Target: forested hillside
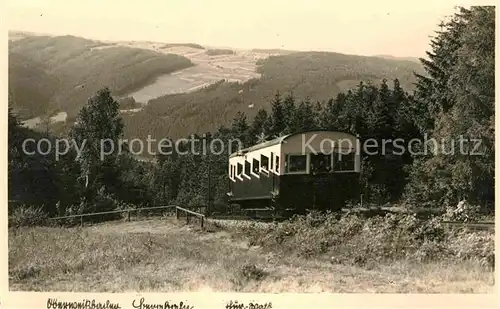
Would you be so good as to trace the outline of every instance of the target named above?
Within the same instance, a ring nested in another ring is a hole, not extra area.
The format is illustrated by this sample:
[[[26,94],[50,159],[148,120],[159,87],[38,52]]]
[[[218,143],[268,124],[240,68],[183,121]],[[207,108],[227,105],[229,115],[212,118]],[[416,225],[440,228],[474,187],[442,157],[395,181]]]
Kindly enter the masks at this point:
[[[52,108],[56,108],[67,112],[70,118],[74,118],[90,96],[104,86],[109,87],[114,95],[121,96],[138,89],[152,82],[156,77],[191,66],[193,64],[187,59],[177,55],[167,55],[147,50],[124,47],[120,47],[71,36],[54,37],[42,36],[34,36],[9,42],[10,91],[18,97],[14,101],[15,109],[31,109],[35,103],[29,98],[29,93],[40,95],[41,99],[37,108],[37,113],[44,110],[49,101]],[[51,86],[53,78],[58,81],[57,93]],[[24,93],[28,92],[26,100],[22,97]],[[29,59],[27,63],[23,61]]]
[[[48,68],[44,63],[38,62],[20,54],[13,53],[9,55],[9,94],[13,102],[23,102],[15,104],[16,111],[20,117],[24,119],[38,116],[50,111],[51,100],[57,92],[59,85],[59,80],[48,72]]]
[[[271,100],[276,92],[291,93],[298,99],[323,100],[325,101],[341,92],[354,87],[361,82],[379,84],[382,79],[398,79],[403,87],[409,91],[413,89],[413,84],[416,80],[414,72],[422,74],[424,68],[418,63],[402,60],[390,60],[374,57],[356,56],[325,52],[298,52],[287,55],[273,56],[259,62],[260,66],[258,70],[262,75],[260,79],[253,79],[242,84],[236,83],[221,82],[192,93],[168,95],[150,101],[147,107],[141,112],[131,115],[124,116],[126,127],[126,136],[146,138],[148,134],[158,137],[179,137],[194,133],[202,133],[216,129],[222,125],[228,125],[238,112],[246,112],[250,118],[255,116],[259,108],[269,109]],[[247,107],[253,103],[253,110]]]
[[[140,162],[127,152],[127,144],[121,154],[117,148],[104,160],[99,160],[99,140],[104,139],[119,140],[126,132],[146,138],[147,134],[160,138],[210,132],[205,138],[239,138],[246,146],[290,132],[318,128],[334,129],[359,134],[362,141],[371,138],[379,140],[402,138],[406,145],[413,139],[423,140],[434,138],[440,143],[435,151],[431,145],[415,145],[413,151],[396,154],[392,151],[375,155],[363,154],[361,180],[366,203],[398,203],[415,207],[434,207],[455,206],[461,200],[493,212],[494,190],[495,12],[493,7],[474,7],[470,10],[460,9],[430,43],[427,60],[421,60],[424,69],[416,77],[416,89],[411,91],[411,70],[418,70],[418,65],[408,62],[320,53],[300,53],[271,58],[262,64],[263,80],[253,80],[242,85],[220,83],[196,93],[164,97],[151,102],[142,113],[121,118],[118,104],[107,89],[101,90],[80,110],[77,126],[73,127],[70,135],[79,141],[86,139],[88,149],[75,162],[75,149],[58,162],[52,152],[47,156],[30,156],[22,153],[20,141],[31,131],[19,128],[14,113],[9,112],[9,196],[29,206],[43,205],[43,213],[51,215],[112,209],[130,204],[136,207],[172,203],[183,205],[206,204],[209,190],[215,206],[222,206],[227,188],[227,151],[221,155],[198,155],[200,144],[196,143],[194,153],[157,156],[155,163]],[[33,51],[34,60],[45,62],[53,73],[68,72]],[[475,144],[468,144],[465,151],[458,146],[464,137]],[[342,81],[352,81],[356,86],[338,86]],[[255,104],[250,113],[241,113],[249,104]],[[73,57],[66,55],[68,63],[73,63]],[[366,78],[374,83],[358,82]],[[211,181],[207,180],[210,165]],[[9,205],[9,212],[17,211]],[[449,149],[455,143],[454,152]]]

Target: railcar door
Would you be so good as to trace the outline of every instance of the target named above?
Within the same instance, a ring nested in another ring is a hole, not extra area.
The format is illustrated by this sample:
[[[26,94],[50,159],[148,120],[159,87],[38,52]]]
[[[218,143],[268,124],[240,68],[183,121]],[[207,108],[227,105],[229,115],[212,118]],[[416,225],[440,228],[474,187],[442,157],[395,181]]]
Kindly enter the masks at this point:
[[[272,178],[271,182],[272,186],[271,190],[272,190],[273,199],[274,201],[274,196],[275,194],[279,194],[279,156],[275,155],[273,154],[275,153],[271,153],[269,168],[270,169],[270,175]],[[273,170],[276,172],[271,172]]]

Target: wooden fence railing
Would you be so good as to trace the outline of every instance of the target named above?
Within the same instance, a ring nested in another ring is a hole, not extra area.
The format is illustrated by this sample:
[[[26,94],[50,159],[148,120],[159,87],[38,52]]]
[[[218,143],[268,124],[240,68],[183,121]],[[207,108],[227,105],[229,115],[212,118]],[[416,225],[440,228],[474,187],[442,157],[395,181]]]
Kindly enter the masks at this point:
[[[186,221],[188,225],[190,222],[190,217],[194,216],[200,219],[200,224],[202,229],[204,228],[204,224],[206,219],[206,216],[203,214],[199,213],[177,206],[176,209],[176,218],[179,219],[180,219],[180,215],[181,213],[185,213],[186,215]]]
[[[140,208],[124,209],[111,211],[92,213],[77,214],[73,215],[65,216],[49,218],[49,220],[58,220],[74,218],[80,218],[80,224],[83,225],[83,218],[86,217],[96,216],[103,215],[121,213],[127,213],[127,221],[130,221],[130,214],[133,212],[137,212],[154,210],[163,209],[172,209],[178,206],[175,205],[170,205],[166,206],[160,206]]]
[[[111,214],[123,213],[127,213],[127,221],[130,221],[132,211],[133,212],[138,212],[155,210],[164,209],[175,209],[176,217],[178,219],[180,219],[180,213],[186,213],[186,218],[188,225],[190,222],[190,217],[197,217],[201,219],[201,228],[204,228],[204,224],[206,219],[206,216],[200,212],[204,212],[206,211],[206,206],[192,206],[183,208],[175,205],[168,205],[166,206],[160,206],[140,208],[126,209],[110,211],[93,213],[88,213],[57,217],[49,218],[49,220],[54,221],[66,219],[76,218],[80,218],[80,225],[84,226],[83,225],[83,217],[99,216]],[[196,212],[189,209],[188,208],[194,209],[200,211]]]

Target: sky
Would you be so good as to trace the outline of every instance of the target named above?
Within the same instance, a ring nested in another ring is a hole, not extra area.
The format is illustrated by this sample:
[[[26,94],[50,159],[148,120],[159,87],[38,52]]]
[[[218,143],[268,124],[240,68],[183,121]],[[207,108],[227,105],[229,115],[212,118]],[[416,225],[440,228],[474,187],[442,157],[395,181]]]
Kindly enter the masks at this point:
[[[425,55],[430,39],[442,19],[454,12],[456,5],[469,6],[473,1],[453,1],[443,0],[405,1],[381,0],[375,1],[341,0],[178,0],[13,0],[7,2],[7,29],[62,35],[67,34],[102,40],[140,40],[176,43],[181,42],[223,47],[244,48],[278,48],[294,50],[320,50],[363,55],[391,55],[401,57],[420,57]]]

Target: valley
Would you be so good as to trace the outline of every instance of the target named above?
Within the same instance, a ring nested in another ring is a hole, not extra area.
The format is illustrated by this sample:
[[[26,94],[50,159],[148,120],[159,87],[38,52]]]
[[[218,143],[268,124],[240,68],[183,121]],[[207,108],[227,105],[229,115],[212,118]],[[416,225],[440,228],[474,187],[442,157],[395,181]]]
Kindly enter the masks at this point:
[[[398,78],[403,88],[412,91],[415,80],[414,72],[423,73],[421,65],[415,61],[386,56],[374,57],[351,55],[329,52],[307,52],[266,49],[231,49],[187,43],[169,43],[134,41],[96,41],[72,36],[54,37],[12,32],[9,47],[11,73],[9,77],[12,86],[10,90],[13,103],[27,127],[35,128],[41,118],[60,114],[51,121],[64,123],[63,128],[73,124],[81,107],[100,88],[109,87],[116,99],[133,99],[134,105],[122,109],[126,136],[130,138],[142,138],[148,135],[177,138],[196,133],[211,131],[232,121],[238,112],[245,111],[251,119],[260,108],[269,109],[271,101],[277,90],[285,95],[292,93],[299,100],[324,101],[334,97],[339,93],[356,87],[361,82],[378,84],[384,79]],[[41,72],[34,74],[30,72],[34,68]]]

